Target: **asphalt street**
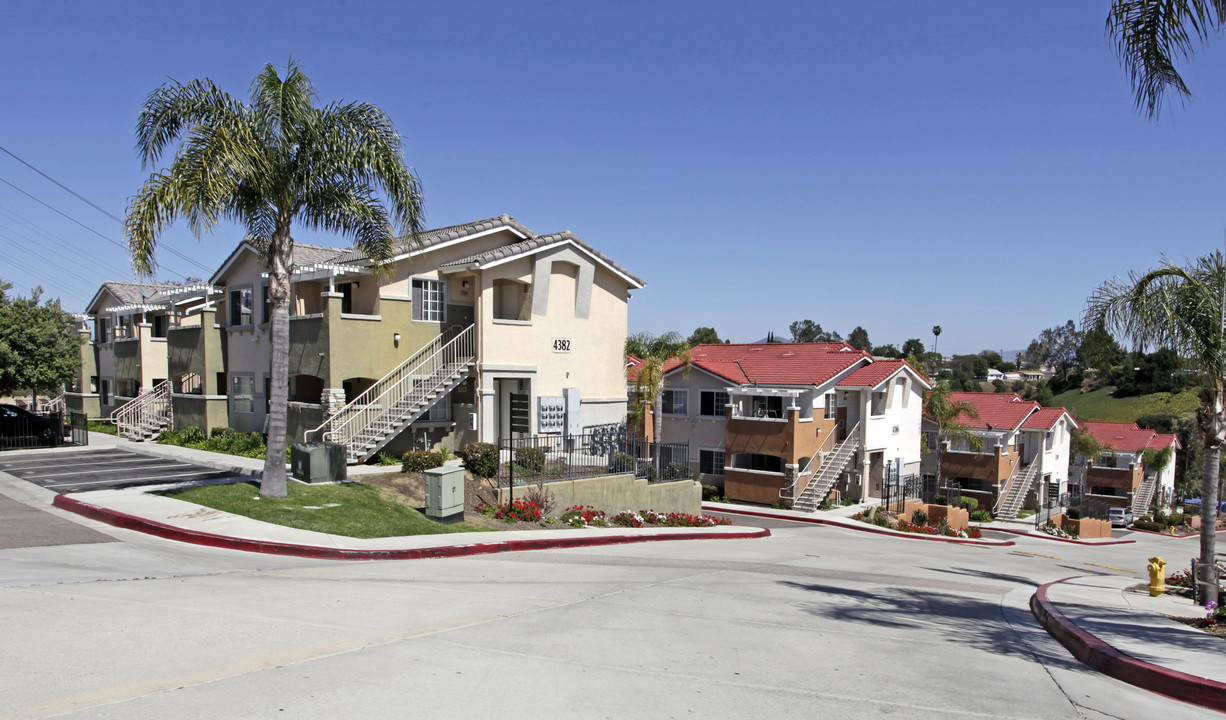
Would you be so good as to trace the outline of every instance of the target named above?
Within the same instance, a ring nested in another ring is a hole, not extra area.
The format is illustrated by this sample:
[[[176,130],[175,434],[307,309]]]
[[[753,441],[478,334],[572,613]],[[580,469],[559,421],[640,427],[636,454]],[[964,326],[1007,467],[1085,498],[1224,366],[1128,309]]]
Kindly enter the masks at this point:
[[[184,545],[83,521],[42,508],[52,492],[10,479],[0,493],[117,541],[0,550],[0,664],[0,718],[537,717],[733,717],[1178,718],[1206,717],[1206,713],[1102,676],[1077,662],[1039,628],[1024,605],[1038,583],[1073,575],[1114,574],[1142,580],[1147,557],[1161,553],[1176,563],[1195,554],[1196,540],[1142,539],[1135,544],[1095,547],[1021,538],[1014,547],[980,547],[886,537],[825,526],[779,524],[767,539],[672,542],[397,562],[333,562],[283,558]]]

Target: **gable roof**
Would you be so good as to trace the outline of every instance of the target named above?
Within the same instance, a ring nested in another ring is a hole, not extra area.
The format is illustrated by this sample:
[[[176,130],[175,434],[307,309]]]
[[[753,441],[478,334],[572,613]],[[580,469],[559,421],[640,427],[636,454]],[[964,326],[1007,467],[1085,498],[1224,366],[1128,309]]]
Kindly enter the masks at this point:
[[[931,389],[932,385],[917,372],[904,359],[891,359],[887,360],[879,360],[858,369],[837,383],[841,387],[865,387],[874,388],[881,385],[899,373],[904,372],[908,373],[926,389]]]
[[[1175,434],[1161,434],[1149,429],[1140,428],[1136,423],[1108,422],[1104,421],[1091,421],[1083,423],[1083,430],[1103,446],[1108,446],[1120,452],[1140,452],[1147,449],[1160,450],[1173,445],[1176,449],[1183,449]]]
[[[469,267],[480,269],[493,266],[514,258],[530,255],[543,250],[566,245],[575,247],[629,282],[633,288],[641,288],[645,285],[643,281],[602,253],[568,231],[548,235],[534,236],[522,241],[497,247],[443,264],[442,267]]]
[[[792,344],[770,343],[752,343],[748,344],[700,344],[691,348],[691,362],[693,366],[734,384],[786,385],[790,386],[819,385],[828,381],[859,363],[871,361],[871,356],[844,343],[804,343]],[[680,361],[673,357],[665,366],[666,374],[680,368]]]
[[[294,242],[293,246],[294,262],[295,267],[303,267],[317,263],[334,262],[346,249],[314,245],[304,243]],[[209,284],[218,284],[220,280],[238,260],[245,251],[258,255],[259,251],[250,240],[243,239],[227,257],[215,272],[209,278]]]
[[[166,292],[178,286],[167,284],[138,283],[117,281],[105,281],[86,307],[86,312],[93,312],[95,307],[102,298],[104,293],[108,293],[118,301],[120,305],[159,305],[167,302]]]
[[[536,237],[536,233],[516,221],[510,215],[504,214],[499,216],[446,227],[424,230],[418,234],[417,242],[413,243],[409,237],[396,238],[393,257],[400,257],[411,254],[416,254],[469,236],[506,228],[524,238]],[[342,254],[332,260],[336,262],[349,263],[367,260],[365,254],[356,246],[345,249]]]
[[[1068,415],[1067,409],[1061,407],[1051,408],[1044,408],[1034,401],[1025,401],[1016,394],[996,393],[952,392],[949,399],[954,402],[963,402],[973,406],[978,413],[978,418],[973,418],[964,412],[956,420],[971,429],[994,430],[1015,430],[1021,428],[1050,430],[1062,416]]]

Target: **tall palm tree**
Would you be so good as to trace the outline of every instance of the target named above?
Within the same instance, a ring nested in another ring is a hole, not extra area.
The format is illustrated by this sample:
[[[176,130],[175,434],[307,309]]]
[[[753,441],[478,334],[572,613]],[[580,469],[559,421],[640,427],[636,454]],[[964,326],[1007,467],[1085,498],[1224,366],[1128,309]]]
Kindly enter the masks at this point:
[[[313,85],[291,57],[283,78],[270,63],[252,80],[250,105],[233,98],[206,79],[168,83],[149,94],[137,124],[137,146],[145,166],[156,163],[170,145],[178,143],[171,165],[151,175],[129,204],[124,230],[136,272],[152,276],[158,235],[177,219],[183,216],[198,239],[224,219],[245,226],[249,238],[261,253],[270,277],[272,353],[270,407],[267,450],[260,494],[265,497],[286,497],[285,454],[287,419],[289,330],[287,302],[294,263],[291,225],[296,221],[311,229],[331,231],[352,238],[381,273],[392,256],[396,229],[415,240],[422,223],[422,203],[418,179],[404,162],[402,141],[385,112],[367,103],[333,103],[317,108]]]
[[[1200,561],[1203,573],[1200,579],[1207,584],[1206,602],[1216,601],[1215,544],[1222,448],[1226,441],[1226,416],[1223,405],[1226,388],[1223,373],[1226,369],[1225,306],[1226,268],[1222,252],[1216,252],[1181,267],[1165,259],[1159,268],[1143,273],[1130,273],[1127,279],[1114,278],[1102,284],[1088,300],[1084,320],[1084,327],[1104,326],[1122,336],[1131,338],[1138,347],[1170,348],[1184,358],[1190,367],[1203,373],[1207,382],[1201,393],[1198,421],[1204,442],[1204,466],[1201,493]]]
[[[1218,0],[1114,0],[1107,22],[1107,33],[1115,39],[1117,52],[1129,75],[1134,94],[1136,107],[1152,120],[1158,117],[1166,92],[1172,90],[1182,101],[1190,98],[1192,94],[1174,65],[1174,58],[1189,59],[1199,45],[1218,33],[1226,21],[1226,2]]]
[[[936,475],[938,484],[942,477],[942,461],[946,442],[952,440],[966,440],[973,450],[978,451],[982,449],[982,438],[971,432],[969,427],[961,419],[963,415],[969,418],[978,418],[978,410],[971,404],[964,401],[957,401],[952,398],[952,389],[947,381],[941,381],[929,393],[924,406],[924,414],[937,425],[936,448],[925,448],[926,452],[936,452]]]
[[[676,358],[680,361],[684,373],[688,373],[691,364],[690,355],[690,344],[682,339],[678,333],[670,331],[657,336],[644,332],[628,337],[626,345],[626,353],[640,357],[643,362],[639,369],[635,382],[637,393],[641,398],[650,398],[652,407],[654,442],[662,443],[663,414],[661,411],[662,397],[666,382],[664,377],[669,360]]]
[[[933,352],[936,353],[937,351],[937,343],[939,336],[942,332],[942,326],[936,325],[932,328],[932,332],[934,335],[934,345]]]

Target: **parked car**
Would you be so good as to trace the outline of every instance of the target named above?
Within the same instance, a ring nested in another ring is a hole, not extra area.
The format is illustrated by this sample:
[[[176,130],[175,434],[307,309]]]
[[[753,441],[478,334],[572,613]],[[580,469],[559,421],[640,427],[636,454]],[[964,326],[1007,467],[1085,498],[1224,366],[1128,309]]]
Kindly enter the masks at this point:
[[[9,404],[0,404],[0,446],[11,447],[37,446],[47,444],[56,444],[61,435],[61,430],[55,419],[38,415],[18,406]]]
[[[1113,527],[1127,527],[1132,524],[1134,518],[1130,508],[1122,507],[1113,507],[1108,509],[1108,517]]]

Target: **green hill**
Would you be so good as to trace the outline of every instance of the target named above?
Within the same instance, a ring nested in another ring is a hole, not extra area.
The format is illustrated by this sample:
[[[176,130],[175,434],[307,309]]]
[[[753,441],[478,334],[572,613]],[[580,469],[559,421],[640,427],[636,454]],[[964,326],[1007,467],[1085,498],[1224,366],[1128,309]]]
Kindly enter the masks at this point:
[[[1079,421],[1102,421],[1131,422],[1144,415],[1156,413],[1170,413],[1181,414],[1195,411],[1199,403],[1196,388],[1186,389],[1176,394],[1161,393],[1125,398],[1115,398],[1110,395],[1113,388],[1101,388],[1089,393],[1082,393],[1076,389],[1055,395],[1052,405],[1070,409]]]

